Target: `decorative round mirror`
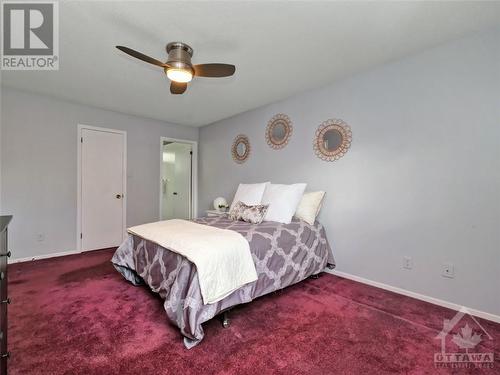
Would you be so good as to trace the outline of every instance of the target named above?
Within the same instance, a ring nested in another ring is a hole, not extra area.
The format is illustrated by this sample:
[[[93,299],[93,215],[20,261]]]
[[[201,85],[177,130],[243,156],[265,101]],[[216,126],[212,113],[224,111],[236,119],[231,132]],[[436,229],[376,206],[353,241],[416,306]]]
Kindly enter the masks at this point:
[[[248,159],[250,152],[250,143],[248,137],[245,135],[238,135],[235,139],[233,143],[231,151],[234,161],[238,163],[243,163]]]
[[[328,161],[333,161],[337,160],[345,154],[351,145],[352,139],[352,133],[350,127],[343,121],[339,119],[329,119],[321,124],[316,131],[314,142],[314,149],[317,156],[323,160]]]
[[[280,149],[286,146],[291,136],[293,129],[292,124],[290,118],[286,115],[281,113],[272,117],[267,126],[266,133],[266,140],[269,146],[275,149]]]

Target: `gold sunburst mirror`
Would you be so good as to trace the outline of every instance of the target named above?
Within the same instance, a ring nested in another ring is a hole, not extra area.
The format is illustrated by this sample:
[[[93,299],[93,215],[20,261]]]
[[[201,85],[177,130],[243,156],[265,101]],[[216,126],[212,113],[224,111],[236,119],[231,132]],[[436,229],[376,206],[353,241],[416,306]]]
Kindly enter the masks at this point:
[[[327,161],[335,161],[342,157],[349,149],[352,141],[352,132],[350,127],[343,120],[337,119],[329,119],[320,124],[316,132],[313,144],[314,150],[318,158]]]
[[[246,161],[249,157],[251,149],[249,139],[246,135],[239,134],[235,139],[232,145],[231,152],[234,161],[240,164]]]
[[[292,122],[288,116],[284,114],[280,113],[271,118],[271,119],[268,123],[266,130],[266,140],[269,146],[274,149],[280,149],[286,146],[292,134],[293,130]]]

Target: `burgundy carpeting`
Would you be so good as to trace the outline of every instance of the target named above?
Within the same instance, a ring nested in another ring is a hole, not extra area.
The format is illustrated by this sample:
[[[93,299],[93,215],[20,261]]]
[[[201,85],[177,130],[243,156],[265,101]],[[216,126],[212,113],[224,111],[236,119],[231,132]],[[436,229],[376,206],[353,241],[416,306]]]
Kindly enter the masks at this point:
[[[327,274],[316,280],[308,280],[233,310],[230,329],[223,329],[217,318],[205,324],[206,338],[200,345],[190,350],[184,348],[178,329],[168,324],[160,299],[144,287],[134,287],[115,271],[110,262],[112,249],[20,264],[10,265],[9,347],[12,354],[9,364],[10,374],[257,374],[376,374],[403,373],[407,374],[500,373],[500,325],[480,320],[493,339],[483,341],[475,351],[493,351],[496,355],[494,368],[488,370],[436,369],[432,360],[440,348],[436,335],[441,329],[444,318],[451,319],[455,313],[446,309]]]

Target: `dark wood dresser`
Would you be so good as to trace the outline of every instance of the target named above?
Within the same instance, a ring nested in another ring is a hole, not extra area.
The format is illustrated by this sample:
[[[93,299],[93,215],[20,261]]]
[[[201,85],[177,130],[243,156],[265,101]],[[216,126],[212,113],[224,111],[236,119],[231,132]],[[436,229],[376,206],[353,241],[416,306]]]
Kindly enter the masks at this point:
[[[0,216],[0,375],[7,375],[7,362],[9,355],[7,348],[7,308],[10,301],[8,297],[7,278],[7,260],[11,255],[7,245],[7,228],[13,216]]]

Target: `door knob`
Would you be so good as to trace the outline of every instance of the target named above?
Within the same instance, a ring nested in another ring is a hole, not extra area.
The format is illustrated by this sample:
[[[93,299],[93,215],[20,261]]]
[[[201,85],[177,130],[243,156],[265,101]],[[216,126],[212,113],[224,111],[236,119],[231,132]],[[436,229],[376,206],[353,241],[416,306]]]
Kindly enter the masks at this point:
[[[122,197],[122,195],[120,194],[116,194],[116,198],[119,199],[123,198]]]
[[[178,193],[177,192],[173,192],[173,195],[178,195]]]

